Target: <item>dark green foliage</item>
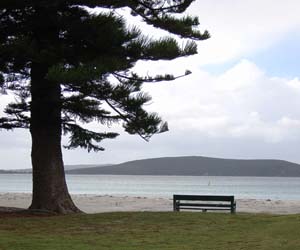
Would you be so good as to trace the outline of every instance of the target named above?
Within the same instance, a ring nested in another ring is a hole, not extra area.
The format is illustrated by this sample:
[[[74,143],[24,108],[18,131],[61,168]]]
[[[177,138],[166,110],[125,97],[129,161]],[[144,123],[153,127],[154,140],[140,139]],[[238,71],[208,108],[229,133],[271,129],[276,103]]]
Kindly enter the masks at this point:
[[[84,147],[88,150],[104,150],[97,144],[105,138],[111,139],[117,137],[118,133],[106,133],[91,131],[83,128],[83,124],[95,121],[103,125],[110,125],[116,122],[122,122],[126,131],[131,134],[138,134],[143,138],[147,140],[154,134],[163,132],[167,130],[167,124],[160,119],[156,113],[149,113],[143,108],[146,103],[150,101],[151,97],[141,91],[142,82],[156,82],[176,79],[172,74],[142,77],[131,71],[137,60],[170,60],[179,57],[192,55],[197,52],[197,46],[193,40],[201,40],[209,38],[208,32],[201,33],[196,29],[199,24],[198,18],[189,16],[177,18],[172,15],[184,12],[193,1],[187,0],[160,1],[134,0],[55,0],[49,1],[21,0],[1,0],[0,5],[0,83],[1,93],[12,92],[17,96],[17,101],[8,105],[5,111],[7,117],[0,118],[0,128],[8,129],[19,128],[29,128],[31,124],[31,101],[33,90],[31,84],[33,67],[38,68],[45,81],[55,84],[59,84],[61,91],[60,103],[48,103],[61,109],[61,122],[64,133],[70,135],[70,143],[66,148]],[[133,15],[138,15],[148,24],[175,34],[182,38],[190,38],[182,48],[174,38],[166,37],[156,40],[146,36],[136,27],[128,28],[124,19],[114,13],[114,9],[128,7]],[[88,8],[105,7],[108,11],[103,11],[98,14],[91,14]]]

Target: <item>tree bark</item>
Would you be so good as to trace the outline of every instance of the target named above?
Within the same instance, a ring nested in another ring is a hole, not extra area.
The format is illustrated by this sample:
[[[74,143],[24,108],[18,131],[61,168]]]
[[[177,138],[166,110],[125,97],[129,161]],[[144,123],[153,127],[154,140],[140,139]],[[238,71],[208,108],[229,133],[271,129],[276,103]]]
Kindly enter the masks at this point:
[[[66,183],[62,156],[61,145],[62,124],[61,123],[61,93],[60,84],[51,82],[46,79],[46,75],[48,71],[48,66],[36,63],[32,63],[31,68],[31,114],[30,129],[32,140],[32,152],[31,152],[33,179],[32,203],[29,209],[47,210],[53,212],[61,214],[76,213],[81,211],[75,205],[70,197]]]

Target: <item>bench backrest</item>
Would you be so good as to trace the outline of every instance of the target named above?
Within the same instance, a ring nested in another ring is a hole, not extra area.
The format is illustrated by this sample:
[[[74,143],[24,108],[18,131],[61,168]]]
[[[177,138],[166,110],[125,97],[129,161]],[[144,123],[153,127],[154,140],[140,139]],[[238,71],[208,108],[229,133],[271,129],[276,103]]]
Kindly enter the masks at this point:
[[[234,196],[228,196],[210,195],[175,195],[177,194],[173,195],[173,199],[176,200],[188,200],[195,201],[199,200],[212,201],[227,201],[234,202]]]

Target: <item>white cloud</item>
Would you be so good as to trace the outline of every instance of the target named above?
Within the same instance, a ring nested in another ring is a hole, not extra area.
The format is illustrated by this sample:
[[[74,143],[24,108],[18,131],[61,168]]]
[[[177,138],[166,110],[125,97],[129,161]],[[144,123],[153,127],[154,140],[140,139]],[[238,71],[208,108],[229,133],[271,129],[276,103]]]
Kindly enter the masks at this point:
[[[222,138],[239,137],[239,138],[250,137],[254,137],[267,142],[278,143],[283,140],[288,140],[295,135],[300,141],[300,132],[298,136],[297,130],[300,129],[298,122],[300,123],[300,112],[296,107],[300,107],[300,92],[295,91],[294,87],[289,79],[269,77],[252,62],[245,60],[241,60],[238,64],[222,74],[218,76],[213,76],[199,70],[192,76],[187,77],[187,79],[178,80],[174,83],[158,85],[150,85],[146,88],[153,96],[153,103],[148,109],[159,111],[165,119],[169,121],[170,127],[176,130],[195,130],[205,136],[210,136]]]
[[[283,40],[287,34],[292,32],[296,33],[300,31],[300,17],[299,12],[300,4],[299,0],[276,1],[266,0],[258,0],[244,1],[228,0],[224,1],[216,0],[202,0],[200,1],[195,1],[189,10],[190,13],[198,15],[201,23],[204,28],[209,30],[212,36],[206,43],[200,43],[198,60],[200,64],[217,63],[223,63],[233,59],[239,58],[240,56],[245,57],[260,50],[265,49]]]
[[[296,90],[300,91],[300,79],[297,77],[293,79],[288,82],[288,85],[296,89]]]
[[[241,90],[241,91],[245,91],[245,89],[253,87],[253,85],[257,83],[258,80],[262,78],[264,73],[253,63],[247,60],[242,60],[242,61],[227,71],[217,79],[217,83],[216,90],[221,91],[233,91],[235,92]]]
[[[300,118],[299,120],[288,118],[290,117],[281,117],[283,118],[278,121],[279,125],[281,125],[281,126],[286,128],[287,129],[293,128],[300,129]]]

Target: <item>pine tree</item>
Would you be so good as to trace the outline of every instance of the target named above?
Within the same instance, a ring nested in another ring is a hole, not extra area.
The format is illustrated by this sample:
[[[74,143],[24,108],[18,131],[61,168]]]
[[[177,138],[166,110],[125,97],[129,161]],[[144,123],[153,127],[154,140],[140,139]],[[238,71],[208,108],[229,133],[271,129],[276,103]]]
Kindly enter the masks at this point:
[[[69,135],[70,143],[65,148],[72,149],[79,147],[94,151],[105,150],[98,144],[105,139],[115,139],[119,134],[111,132],[92,131],[85,128],[84,124],[96,121],[103,125],[108,125],[121,121],[125,131],[131,134],[138,134],[147,141],[152,135],[167,131],[167,124],[155,113],[149,113],[142,107],[151,100],[150,96],[140,90],[143,82],[156,82],[176,79],[173,75],[141,76],[131,70],[138,60],[169,60],[198,53],[195,41],[209,38],[208,32],[200,33],[197,28],[199,22],[197,17],[179,15],[189,7],[193,0],[109,0],[0,0],[0,88],[2,94],[12,93],[17,97],[15,102],[8,104],[4,111],[6,116],[0,118],[0,128],[5,129],[23,128],[30,129],[32,141],[33,197],[30,209],[43,209],[63,214],[79,212],[69,195],[65,179],[61,147],[61,138],[63,133]],[[176,35],[186,41],[184,46],[180,46],[173,37],[165,37],[155,40],[145,35],[136,27],[127,27],[124,18],[114,12],[119,8],[128,8],[132,15],[138,16],[149,25]],[[91,8],[100,7],[102,11],[97,14],[91,14]]]

